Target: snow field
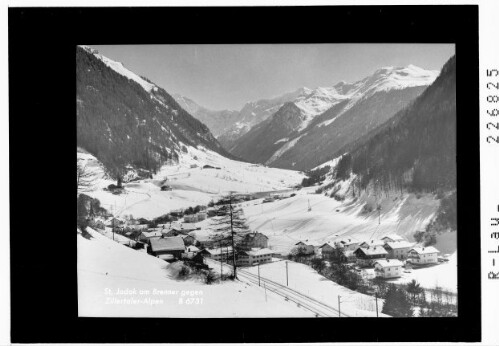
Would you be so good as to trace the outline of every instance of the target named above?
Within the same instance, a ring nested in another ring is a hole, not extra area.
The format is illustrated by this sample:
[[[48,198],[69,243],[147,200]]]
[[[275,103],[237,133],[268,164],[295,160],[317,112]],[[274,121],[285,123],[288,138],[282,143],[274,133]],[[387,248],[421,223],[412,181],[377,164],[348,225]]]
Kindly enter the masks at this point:
[[[78,235],[78,306],[79,316],[110,317],[288,317],[312,317],[311,313],[274,296],[267,295],[267,301],[263,290],[250,284],[236,281],[210,285],[194,281],[176,281],[169,277],[166,262],[142,252],[133,250],[117,243],[90,229],[88,229],[93,238],[89,240]]]

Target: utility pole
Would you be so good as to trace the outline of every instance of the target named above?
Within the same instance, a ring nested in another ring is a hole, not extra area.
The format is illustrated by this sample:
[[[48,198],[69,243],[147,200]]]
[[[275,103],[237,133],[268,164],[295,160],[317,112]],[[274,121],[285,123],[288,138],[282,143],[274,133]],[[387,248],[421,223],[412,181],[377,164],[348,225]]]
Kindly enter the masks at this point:
[[[288,261],[284,262],[286,263],[286,285],[289,286],[288,283]]]
[[[233,255],[232,254],[233,259],[234,277],[235,280],[237,277],[236,266],[235,249],[234,238],[233,221],[233,217],[232,198],[232,194],[231,192],[229,196],[230,200],[229,205],[230,209],[230,213],[231,231],[231,239]]]
[[[375,292],[376,309],[376,316],[379,317],[378,314],[378,305],[377,292]]]
[[[341,300],[340,302],[341,297],[342,296],[338,295],[338,309],[339,317],[341,317],[341,305],[340,307],[341,302]]]
[[[265,296],[265,300],[267,303],[267,297],[266,288],[265,281],[264,284]]]
[[[258,281],[260,287],[260,264],[258,261]]]
[[[223,253],[222,244],[220,241],[220,257],[221,273],[221,281],[223,281],[223,266],[222,255]]]

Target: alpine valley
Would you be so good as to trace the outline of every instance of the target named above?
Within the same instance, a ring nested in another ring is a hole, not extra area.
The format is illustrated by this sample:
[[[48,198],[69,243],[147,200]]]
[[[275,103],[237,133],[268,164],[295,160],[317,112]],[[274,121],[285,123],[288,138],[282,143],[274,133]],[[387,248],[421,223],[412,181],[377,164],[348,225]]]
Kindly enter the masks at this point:
[[[248,102],[239,110],[212,110],[199,104],[188,95],[173,94],[89,46],[76,47],[77,205],[79,312],[85,317],[394,317],[457,316],[457,244],[456,133],[456,56],[451,57],[438,72],[414,66],[380,68],[356,82],[332,82],[330,86],[311,88],[303,87],[273,98]],[[146,305],[120,305],[118,297],[105,306],[107,288],[112,292],[128,288],[133,292],[206,292],[206,297],[152,296]],[[398,274],[385,283],[384,268],[395,266]],[[447,305],[431,297],[444,289]],[[240,225],[246,243],[236,239],[236,229]],[[428,255],[433,261],[419,266],[416,260]],[[195,301],[189,309],[179,304]],[[368,262],[373,253],[377,260]],[[404,248],[403,255],[394,250]]]

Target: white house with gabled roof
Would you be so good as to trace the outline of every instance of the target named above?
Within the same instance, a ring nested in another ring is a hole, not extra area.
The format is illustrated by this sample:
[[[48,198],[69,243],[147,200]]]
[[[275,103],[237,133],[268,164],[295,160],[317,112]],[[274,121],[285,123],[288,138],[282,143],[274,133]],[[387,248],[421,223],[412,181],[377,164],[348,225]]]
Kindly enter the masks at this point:
[[[403,263],[396,259],[382,259],[374,261],[374,264],[376,277],[387,278],[392,278],[401,277],[402,273],[402,269]]]
[[[439,250],[438,250],[432,246],[425,247],[414,247],[408,251],[408,259],[412,264],[421,265],[429,264],[438,263],[438,258]]]

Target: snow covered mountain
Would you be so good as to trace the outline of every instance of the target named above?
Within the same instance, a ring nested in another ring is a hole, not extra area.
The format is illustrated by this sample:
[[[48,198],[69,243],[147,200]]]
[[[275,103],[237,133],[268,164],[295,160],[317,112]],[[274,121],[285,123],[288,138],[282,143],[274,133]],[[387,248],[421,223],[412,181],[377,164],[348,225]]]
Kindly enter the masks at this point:
[[[303,88],[293,101],[299,111],[300,124],[289,124],[279,116],[280,110],[236,140],[232,146],[226,148],[233,154],[248,160],[278,167],[304,170],[312,168],[332,158],[332,154],[345,145],[355,140],[387,120],[421,93],[438,75],[438,71],[429,71],[410,65],[403,68],[388,67],[379,69],[369,76],[355,83],[340,82],[332,87],[321,87],[314,89]],[[257,151],[251,143],[258,143],[263,149]]]
[[[230,156],[220,145],[206,126],[183,109],[167,92],[144,77],[141,77],[124,67],[122,63],[116,62],[102,55],[97,51],[85,46],[79,46],[76,51],[77,93],[77,145],[97,157],[115,179],[120,181],[130,167],[142,171],[146,175],[151,175],[165,162],[178,160],[179,154],[186,151],[189,146],[195,147],[202,146],[220,154]]]
[[[212,110],[201,106],[191,99],[178,94],[174,94],[172,95],[182,108],[206,125],[215,137],[217,137],[224,133],[231,130],[231,126],[236,122],[239,116],[239,112],[234,110]]]
[[[291,102],[302,95],[306,95],[310,90],[306,88],[301,88],[292,92],[281,95],[274,98],[249,102],[244,105],[242,109],[238,111],[232,110],[211,110],[201,106],[190,98],[177,94],[173,95],[177,102],[187,111],[199,120],[206,124],[217,138],[224,148],[229,148],[233,142],[250,130],[251,127],[256,125],[270,117],[273,114],[286,102]]]

